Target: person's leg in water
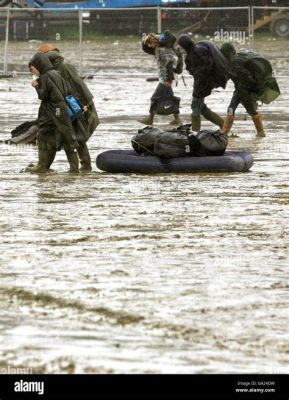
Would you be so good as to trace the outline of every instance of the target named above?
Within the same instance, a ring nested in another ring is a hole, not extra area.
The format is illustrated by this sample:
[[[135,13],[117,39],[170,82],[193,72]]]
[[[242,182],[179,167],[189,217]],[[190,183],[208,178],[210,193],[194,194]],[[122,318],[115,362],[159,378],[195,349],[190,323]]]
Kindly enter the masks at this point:
[[[86,142],[79,142],[77,150],[77,152],[81,166],[80,169],[80,171],[90,171],[92,170],[91,159],[90,155]]]
[[[182,121],[180,119],[180,113],[176,113],[178,114],[173,114],[174,118],[170,123],[170,125],[173,125],[178,126],[182,125]]]
[[[204,105],[204,98],[199,98],[193,97],[191,105],[192,112],[191,121],[191,128],[192,130],[197,132],[200,131],[201,127],[201,111]]]
[[[242,99],[242,103],[245,108],[247,112],[251,117],[254,123],[257,133],[256,132],[256,137],[265,137],[266,135],[264,131],[264,129],[261,115],[257,110],[257,101],[252,101],[249,97],[248,99],[246,98],[247,99]]]
[[[67,124],[63,123],[62,126],[59,123],[56,130],[56,138],[57,136],[56,145],[57,149],[64,149],[70,168],[68,172],[75,173],[79,173],[79,160],[77,150],[79,143],[77,140],[76,131],[74,126],[71,127]]]
[[[154,121],[154,116],[155,114],[151,112],[150,111],[149,115],[139,120],[137,120],[143,124],[147,125],[152,126]]]
[[[265,137],[266,135],[264,129],[262,118],[261,114],[257,112],[252,117],[252,119],[253,120],[256,130],[257,130],[256,137]]]
[[[207,107],[205,103],[204,105],[201,112],[202,112],[202,115],[208,120],[214,124],[222,128],[224,123],[224,119]]]
[[[90,171],[92,170],[90,154],[86,143],[92,132],[90,129],[88,120],[81,121],[78,119],[73,122],[73,126],[76,136],[78,143],[78,145],[76,149],[81,166],[80,170],[83,171]]]
[[[38,161],[36,165],[32,165],[28,166],[25,168],[25,172],[36,173],[40,173],[47,172],[48,168],[47,167],[47,146],[45,142],[39,142],[38,140]]]
[[[150,106],[149,115],[139,120],[138,121],[146,125],[152,126],[153,124],[155,113],[156,108],[157,110],[158,103],[163,91],[163,85],[160,83],[159,83],[153,94],[151,98],[151,102]]]
[[[56,154],[57,151],[56,148],[55,144],[49,143],[47,143],[47,167],[49,171],[50,167],[54,161]]]
[[[170,125],[178,126],[182,125],[182,121],[180,119],[180,115],[179,108],[177,113],[176,111],[173,115],[174,119],[170,122]],[[173,98],[174,94],[172,87],[167,87],[165,88],[166,90],[164,94],[164,97],[169,97]]]
[[[237,92],[238,91],[234,91],[233,95],[228,108],[226,117],[222,127],[221,132],[226,135],[229,133],[234,122],[235,116],[235,112],[241,101],[241,99]]]
[[[74,173],[78,173],[79,171],[79,161],[77,152],[74,148],[74,151],[67,147],[64,147],[64,148],[68,162],[70,167],[69,172]]]
[[[50,130],[45,129],[41,129],[37,135],[38,157],[38,163],[35,165],[31,165],[25,168],[25,172],[34,172],[38,173],[47,172],[54,160],[56,152],[55,139],[54,135],[50,134]]]
[[[261,114],[257,112],[257,103],[251,100],[250,97],[246,98],[246,97],[241,98],[237,92],[235,91],[229,106],[226,118],[222,129],[222,133],[228,134],[233,124],[235,116],[235,111],[240,103],[243,105],[247,112],[251,117],[253,121],[257,131],[256,137],[266,137],[263,126]]]

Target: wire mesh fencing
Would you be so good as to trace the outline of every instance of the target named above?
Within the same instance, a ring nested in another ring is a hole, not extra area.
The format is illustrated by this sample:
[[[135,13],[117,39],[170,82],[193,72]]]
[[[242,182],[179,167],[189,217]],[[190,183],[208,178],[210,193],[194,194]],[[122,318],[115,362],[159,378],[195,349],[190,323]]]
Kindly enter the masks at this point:
[[[126,40],[128,44],[127,49],[130,50],[130,43],[140,42],[143,35],[149,32],[158,32],[169,29],[177,36],[183,33],[188,33],[196,40],[207,39],[220,43],[230,41],[243,46],[250,46],[251,36],[251,16],[250,7],[212,8],[173,8],[148,7],[144,8],[110,9],[43,9],[4,8],[0,9],[0,39],[1,43],[0,68],[4,74],[16,72],[28,72],[27,63],[43,42],[51,42],[63,52],[66,58],[73,60],[81,72],[97,69],[109,71],[111,59],[115,65],[113,46],[120,40]],[[106,58],[100,55],[103,44],[111,42],[112,48],[111,53]],[[127,63],[123,64],[120,58],[118,67],[128,68]]]

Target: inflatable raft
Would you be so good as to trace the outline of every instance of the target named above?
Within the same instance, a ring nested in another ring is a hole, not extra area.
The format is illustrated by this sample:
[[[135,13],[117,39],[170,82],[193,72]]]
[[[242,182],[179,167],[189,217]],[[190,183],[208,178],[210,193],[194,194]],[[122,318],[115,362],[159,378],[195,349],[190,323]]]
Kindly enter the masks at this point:
[[[96,164],[98,168],[104,171],[112,173],[142,173],[146,174],[159,173],[167,173],[171,172],[178,173],[209,172],[246,172],[253,166],[253,158],[250,153],[243,151],[228,151],[222,156],[190,157],[163,159],[153,156],[141,156],[132,150],[110,150],[99,154],[96,160]]]

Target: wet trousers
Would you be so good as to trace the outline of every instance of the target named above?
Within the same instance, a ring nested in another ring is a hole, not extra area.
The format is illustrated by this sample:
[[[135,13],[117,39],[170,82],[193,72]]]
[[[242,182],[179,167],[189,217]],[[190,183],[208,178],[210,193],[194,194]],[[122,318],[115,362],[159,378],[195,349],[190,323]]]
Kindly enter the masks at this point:
[[[257,114],[257,103],[249,98],[241,97],[240,94],[236,91],[234,91],[230,104],[227,111],[228,115],[234,115],[236,110],[240,103],[241,104],[242,104],[250,116],[253,116]]]

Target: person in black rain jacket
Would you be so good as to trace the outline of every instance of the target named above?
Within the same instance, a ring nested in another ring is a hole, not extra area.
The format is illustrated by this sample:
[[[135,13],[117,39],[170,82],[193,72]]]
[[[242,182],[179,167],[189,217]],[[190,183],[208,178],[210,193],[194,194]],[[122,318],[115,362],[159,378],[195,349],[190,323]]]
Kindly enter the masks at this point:
[[[205,98],[210,95],[213,89],[219,87],[225,88],[228,78],[228,64],[226,59],[217,46],[213,42],[205,41],[193,42],[189,35],[185,34],[179,37],[177,42],[180,47],[185,50],[186,54],[185,60],[186,68],[190,75],[194,76],[194,82],[191,109],[192,107],[192,130],[199,131],[201,126],[201,114],[208,120],[222,128],[224,121],[221,117],[207,107],[204,101]]]
[[[97,127],[99,123],[98,115],[94,104],[93,97],[94,97],[83,80],[79,75],[73,65],[65,61],[58,48],[56,48],[52,43],[45,43],[39,47],[38,51],[45,53],[48,57],[53,66],[53,68],[60,72],[61,76],[70,83],[73,92],[72,94],[79,99],[79,102],[83,110],[82,116],[73,124],[75,128],[79,146],[78,146],[77,151],[81,165],[80,171],[90,171],[92,168],[91,163],[91,159],[88,148],[86,143]]]
[[[38,154],[38,164],[35,166],[27,166],[26,172],[44,172],[49,169],[54,160],[55,154],[55,150],[60,150],[64,148],[70,167],[70,172],[78,172],[79,168],[79,162],[76,150],[78,146],[75,132],[66,108],[65,96],[71,94],[71,88],[68,82],[64,80],[58,72],[54,70],[51,63],[46,55],[40,52],[35,54],[29,63],[29,67],[32,74],[38,76],[38,79],[34,79],[31,83],[36,90],[38,97],[41,101],[38,114],[38,120],[39,130],[37,134]]]

